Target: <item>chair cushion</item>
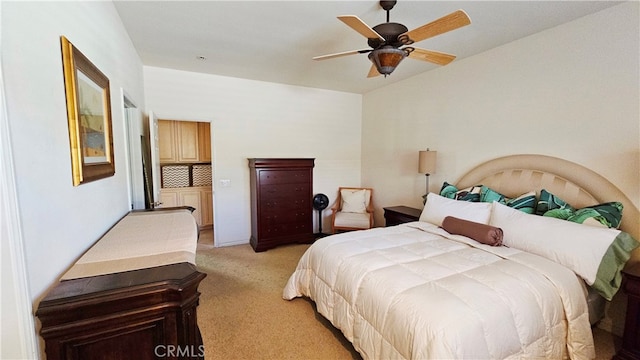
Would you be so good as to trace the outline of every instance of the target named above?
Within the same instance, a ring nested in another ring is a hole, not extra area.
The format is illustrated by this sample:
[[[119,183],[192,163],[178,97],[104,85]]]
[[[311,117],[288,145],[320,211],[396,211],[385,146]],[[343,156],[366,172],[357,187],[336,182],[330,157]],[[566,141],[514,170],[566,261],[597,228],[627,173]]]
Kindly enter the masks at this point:
[[[342,212],[351,213],[366,213],[366,205],[367,191],[364,189],[360,190],[350,189],[341,189],[341,200],[342,198],[341,210]]]
[[[370,226],[370,215],[367,213],[355,213],[341,212],[337,212],[335,215],[334,227],[343,227],[364,229],[368,229]]]

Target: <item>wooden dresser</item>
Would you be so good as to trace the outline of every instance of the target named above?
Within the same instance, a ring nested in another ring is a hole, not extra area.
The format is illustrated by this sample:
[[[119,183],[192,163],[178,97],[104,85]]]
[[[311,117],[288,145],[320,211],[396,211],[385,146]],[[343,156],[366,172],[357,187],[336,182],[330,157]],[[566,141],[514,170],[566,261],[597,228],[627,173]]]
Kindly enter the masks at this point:
[[[181,207],[130,212],[115,225],[66,272],[40,302],[35,313],[41,324],[40,334],[44,341],[47,360],[70,359],[88,360],[97,359],[133,359],[186,358],[203,359],[206,354],[197,321],[197,309],[200,293],[197,286],[207,275],[198,271],[194,264],[197,238],[197,226],[192,214],[193,208]],[[163,238],[152,232],[139,231],[141,227],[161,223],[177,230]],[[136,246],[127,247],[124,256],[119,251],[122,238],[135,239]],[[136,255],[147,250],[150,256],[141,257]],[[166,254],[158,254],[157,248],[166,249]],[[119,254],[113,258],[107,257],[110,253]],[[187,259],[192,255],[183,255],[193,253],[193,262]],[[193,251],[186,251],[186,242]],[[154,262],[154,258],[163,260]]]
[[[200,272],[191,263],[180,263],[138,270],[64,281],[55,286],[40,303],[36,313],[42,324],[40,333],[45,342],[46,360],[69,359],[156,359],[164,357],[168,353],[175,353],[178,349],[184,354],[189,354],[188,358],[203,359],[205,352],[197,321],[196,309],[199,302],[198,284],[206,275]]]
[[[249,158],[251,195],[251,222],[252,234],[250,240],[251,245],[256,252],[267,250],[281,244],[296,243],[308,243],[314,241],[312,218],[313,210],[312,206],[313,176],[314,159],[291,158],[287,159],[277,158]]]
[[[392,207],[384,207],[385,226],[392,226],[397,225],[408,222],[418,221],[421,214],[422,210],[405,206],[396,206]]]
[[[627,306],[625,324],[622,347],[614,357],[614,360],[636,360],[640,359],[640,263],[636,263],[629,266],[623,270],[623,283],[622,287],[628,296],[627,301]]]

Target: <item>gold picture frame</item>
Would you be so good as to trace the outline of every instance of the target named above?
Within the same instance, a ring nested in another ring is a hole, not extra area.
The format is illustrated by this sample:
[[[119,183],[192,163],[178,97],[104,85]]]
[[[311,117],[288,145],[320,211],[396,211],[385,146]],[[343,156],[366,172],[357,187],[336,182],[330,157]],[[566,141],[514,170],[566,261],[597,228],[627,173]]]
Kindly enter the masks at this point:
[[[62,35],[61,41],[64,77],[72,166],[73,184],[75,186],[88,182],[112,176],[115,174],[112,125],[109,83],[109,79],[97,68],[71,43]]]

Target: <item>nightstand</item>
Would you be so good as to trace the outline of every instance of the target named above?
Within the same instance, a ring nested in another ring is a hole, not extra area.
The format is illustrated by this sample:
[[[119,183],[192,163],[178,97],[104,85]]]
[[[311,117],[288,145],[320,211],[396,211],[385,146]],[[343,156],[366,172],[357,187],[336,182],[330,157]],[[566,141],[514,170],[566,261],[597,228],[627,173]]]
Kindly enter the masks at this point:
[[[614,359],[618,360],[625,359],[640,359],[640,263],[636,263],[623,271],[623,288],[628,297],[625,324],[622,347],[619,352],[615,355]]]
[[[384,207],[385,226],[392,226],[408,222],[417,221],[421,214],[422,210],[405,206],[396,206],[392,207]]]

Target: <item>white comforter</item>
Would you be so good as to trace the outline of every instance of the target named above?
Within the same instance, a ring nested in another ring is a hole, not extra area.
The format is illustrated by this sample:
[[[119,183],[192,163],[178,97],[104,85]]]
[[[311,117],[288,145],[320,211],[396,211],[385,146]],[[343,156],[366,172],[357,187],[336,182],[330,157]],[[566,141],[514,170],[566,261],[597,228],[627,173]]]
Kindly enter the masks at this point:
[[[588,359],[595,357],[584,289],[578,278],[571,270],[536,255],[505,247],[489,247],[462,236],[454,236],[435,226],[424,222],[416,222],[398,226],[346,233],[320,239],[307,250],[285,287],[283,297],[289,300],[304,295],[315,301],[319,313],[331,321],[366,359],[447,359],[458,358],[491,359],[515,358]]]

